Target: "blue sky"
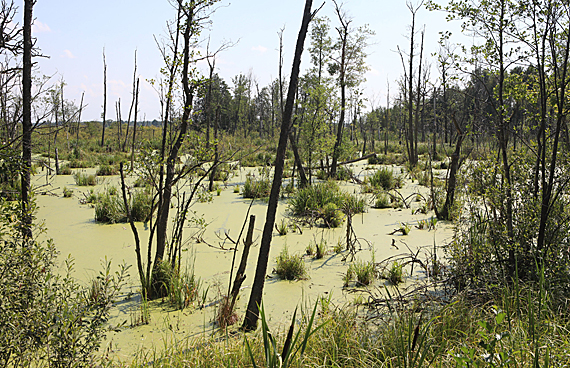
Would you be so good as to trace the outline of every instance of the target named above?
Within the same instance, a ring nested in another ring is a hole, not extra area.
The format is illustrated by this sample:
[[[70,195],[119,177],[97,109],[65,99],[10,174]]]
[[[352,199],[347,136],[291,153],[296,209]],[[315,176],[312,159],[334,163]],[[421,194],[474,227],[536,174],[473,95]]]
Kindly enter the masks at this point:
[[[137,49],[138,73],[141,78],[140,117],[150,120],[160,117],[160,109],[157,94],[146,80],[157,77],[163,64],[153,36],[165,35],[165,22],[175,16],[175,10],[167,0],[38,0],[34,9],[34,35],[41,50],[50,59],[37,59],[42,74],[53,75],[55,80],[62,78],[67,82],[65,97],[79,103],[83,90],[88,106],[81,118],[85,120],[100,120],[102,109],[103,72],[102,51],[105,47],[107,66],[108,92],[107,109],[109,118],[115,118],[115,102],[121,97],[122,115],[126,119],[131,96],[134,50]],[[239,73],[252,72],[261,87],[268,84],[278,74],[278,30],[284,26],[284,72],[289,72],[304,5],[304,0],[223,0],[212,18],[211,31],[205,31],[204,35],[211,34],[211,45],[215,47],[225,41],[239,41],[236,46],[220,54],[216,64],[218,73],[231,85],[231,78]],[[387,81],[390,81],[392,98],[396,93],[396,81],[402,74],[402,64],[396,51],[398,45],[406,51],[409,47],[408,35],[411,16],[404,0],[346,0],[343,5],[356,26],[367,24],[376,34],[371,40],[367,62],[371,70],[366,74],[365,97],[376,97],[376,105],[385,104]],[[417,23],[426,27],[426,42],[424,54],[429,55],[437,51],[439,31],[450,30],[455,34],[459,34],[459,25],[446,23],[444,13],[433,13],[423,9],[418,12]],[[333,27],[338,24],[334,14],[334,4],[328,0],[319,14],[329,16]],[[309,56],[305,51],[302,68],[309,67]],[[431,74],[433,80],[438,75],[434,68]],[[323,3],[315,0],[313,7]],[[21,7],[22,0],[17,0],[17,5]]]

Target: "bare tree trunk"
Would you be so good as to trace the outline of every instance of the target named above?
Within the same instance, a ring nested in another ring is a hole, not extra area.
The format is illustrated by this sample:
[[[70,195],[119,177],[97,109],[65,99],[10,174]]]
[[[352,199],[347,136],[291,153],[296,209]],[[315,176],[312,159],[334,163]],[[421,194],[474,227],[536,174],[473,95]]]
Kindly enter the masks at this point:
[[[126,149],[129,136],[129,128],[131,120],[132,112],[133,108],[135,104],[136,86],[137,76],[136,78],[137,68],[137,52],[135,49],[134,66],[133,79],[132,98],[127,121],[126,125],[127,125],[126,129],[124,142],[123,144],[122,151],[125,151]]]
[[[139,85],[139,78],[137,78],[136,84],[136,88],[134,100],[135,100],[134,107],[134,112],[133,133],[132,137],[131,158],[131,170],[135,169],[134,168],[134,164],[135,144],[136,140],[137,118],[138,107]]]
[[[76,147],[78,147],[79,143],[79,133],[81,121],[81,114],[83,109],[83,105],[84,93],[83,91],[81,99],[79,112],[78,116],[78,120],[76,136]]]
[[[176,139],[166,160],[166,175],[162,189],[162,202],[160,203],[159,214],[157,221],[156,239],[157,237],[152,285],[152,298],[161,297],[160,291],[161,287],[155,277],[157,275],[156,271],[159,264],[163,259],[166,245],[166,235],[168,220],[168,215],[171,203],[172,189],[175,173],[175,166],[179,151],[186,135],[192,110],[194,91],[194,86],[190,84],[188,76],[189,71],[191,39],[192,24],[194,21],[194,8],[183,9],[186,18],[183,34],[184,46],[182,65],[182,85],[184,100],[183,109],[183,113]],[[182,0],[178,0],[179,9],[183,8]]]
[[[32,94],[31,90],[32,84],[32,32],[31,32],[33,16],[33,0],[24,0],[23,57],[22,93],[23,115],[22,159],[23,163],[21,182],[22,229],[24,244],[32,238],[32,216],[30,202],[31,174],[31,154],[32,150],[31,143],[32,122],[31,111]]]
[[[276,156],[274,176],[267,211],[259,253],[255,276],[245,317],[242,328],[246,331],[250,331],[256,328],[259,315],[259,307],[261,302],[273,230],[278,202],[284,167],[285,155],[293,108],[295,93],[297,89],[299,70],[303,48],[310,20],[315,15],[311,13],[312,0],[306,0],[303,18],[301,28],[298,36],[287,97]]]
[[[117,138],[118,146],[117,150],[119,150],[120,152],[121,146],[121,142],[122,124],[121,113],[120,102],[120,98],[119,98],[116,104],[117,127]]]
[[[106,107],[107,85],[107,67],[105,59],[105,51],[103,48],[103,53],[104,75],[104,88],[103,92],[104,96],[103,106],[102,125],[102,130],[101,147],[105,146],[104,145],[105,128],[106,122]]]

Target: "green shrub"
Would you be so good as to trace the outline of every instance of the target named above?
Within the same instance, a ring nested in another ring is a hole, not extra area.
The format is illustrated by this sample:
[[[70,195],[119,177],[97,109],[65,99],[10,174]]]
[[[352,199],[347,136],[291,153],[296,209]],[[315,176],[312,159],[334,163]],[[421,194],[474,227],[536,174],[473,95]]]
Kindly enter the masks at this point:
[[[333,181],[326,181],[328,182],[314,184],[298,190],[289,200],[288,205],[292,214],[296,216],[308,216],[317,219],[322,219],[327,227],[338,227],[342,222],[342,212],[353,214],[365,212],[365,201],[363,198],[341,191],[337,183]]]
[[[290,280],[294,280],[305,279],[308,277],[307,273],[307,269],[305,263],[303,259],[300,255],[289,254],[287,246],[285,246],[279,255],[276,260],[276,265],[275,272],[281,279]]]
[[[138,190],[133,192],[131,197],[130,203],[131,215],[134,221],[146,222],[150,219],[152,207],[152,193],[148,190]]]
[[[319,241],[321,242],[316,243],[316,248],[315,259],[322,259],[326,253],[327,251],[327,242],[324,240]]]
[[[95,175],[82,173],[80,172],[76,172],[73,176],[77,185],[80,186],[93,186],[97,184],[97,179]]]
[[[126,222],[127,220],[126,212],[123,201],[120,197],[115,195],[111,195],[107,193],[102,193],[104,194],[99,195],[97,202],[95,204],[95,219],[97,222],[110,223],[110,224],[122,222]]]
[[[63,269],[59,266],[58,253],[52,241],[42,243],[33,238],[25,242],[19,236],[21,223],[18,219],[20,210],[18,205],[1,202],[0,207],[4,216],[0,220],[0,228],[4,230],[11,229],[10,234],[2,233],[0,244],[0,324],[0,361],[2,366],[13,367],[84,367],[97,365],[95,357],[103,339],[109,328],[108,321],[111,310],[128,276],[128,267],[122,265],[115,274],[110,271],[111,266],[108,262],[103,264],[103,269],[97,277],[98,282],[96,298],[77,282],[73,274],[73,258],[67,258]]]
[[[72,159],[71,161],[70,159],[69,166],[71,168],[86,168],[91,167],[93,166],[91,162],[86,161],[82,160]]]
[[[167,299],[170,305],[177,309],[183,309],[189,307],[192,303],[198,299],[201,282],[199,278],[195,276],[193,268],[186,268],[186,270],[180,270],[176,267],[172,267],[171,263],[167,261],[160,261],[156,268],[156,276],[155,278],[158,288],[164,288],[164,295],[167,295]]]

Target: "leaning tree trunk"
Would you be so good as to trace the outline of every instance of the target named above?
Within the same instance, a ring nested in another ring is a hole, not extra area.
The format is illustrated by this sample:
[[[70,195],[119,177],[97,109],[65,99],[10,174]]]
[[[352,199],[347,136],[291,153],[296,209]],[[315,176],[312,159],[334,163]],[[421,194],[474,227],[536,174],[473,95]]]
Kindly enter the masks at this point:
[[[447,187],[446,200],[442,209],[440,213],[436,213],[438,219],[445,220],[450,220],[451,214],[451,209],[454,203],[454,197],[456,186],[457,173],[459,169],[460,163],[460,152],[462,143],[464,138],[464,134],[457,123],[454,118],[454,123],[455,123],[458,134],[455,150],[451,157],[450,171],[449,176],[447,183]],[[435,203],[433,207],[436,207]]]
[[[309,23],[312,17],[311,10],[312,0],[306,0],[303,18],[301,28],[298,36],[294,58],[285,108],[282,123],[275,164],[275,172],[268,204],[265,223],[260,247],[256,271],[244,322],[242,328],[246,331],[254,330],[257,326],[258,319],[268,261],[273,229],[275,223],[275,219],[283,173],[286,149],[292,114],[295,94],[297,88],[300,63]]]

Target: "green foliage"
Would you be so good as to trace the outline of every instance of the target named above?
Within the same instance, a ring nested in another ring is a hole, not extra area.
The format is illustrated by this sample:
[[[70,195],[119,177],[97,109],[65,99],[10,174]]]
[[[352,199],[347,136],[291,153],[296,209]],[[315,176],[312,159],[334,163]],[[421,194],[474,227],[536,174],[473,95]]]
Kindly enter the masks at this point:
[[[196,277],[192,267],[181,270],[177,267],[172,267],[170,262],[161,260],[155,269],[157,283],[159,284],[158,288],[164,288],[166,292],[163,294],[167,295],[167,299],[170,305],[177,309],[183,309],[189,307],[192,303],[198,299],[201,283],[200,278]]]
[[[327,251],[327,244],[326,240],[322,239],[320,242],[316,243],[316,248],[315,259],[322,259],[326,253]]]
[[[29,366],[82,367],[94,364],[96,353],[109,327],[107,323],[110,311],[128,275],[126,266],[121,266],[117,272],[111,272],[110,262],[103,262],[103,269],[97,277],[98,287],[96,295],[81,287],[72,275],[73,271],[73,259],[67,259],[63,270],[56,269],[57,253],[53,242],[40,243],[35,238],[25,242],[19,236],[19,206],[1,202],[3,216],[0,219],[0,304],[0,365],[12,367]]]
[[[408,235],[411,230],[411,228],[410,224],[406,223],[401,223],[399,229],[398,229],[402,234],[403,235]]]
[[[339,180],[348,181],[352,179],[354,175],[353,170],[345,166],[339,166],[337,170],[337,174],[336,179]]]
[[[276,340],[270,332],[267,321],[263,304],[260,307],[260,316],[262,325],[263,347],[266,368],[286,368],[290,366],[298,353],[301,357],[306,350],[309,338],[319,330],[324,327],[325,322],[313,329],[313,325],[315,320],[318,303],[315,303],[312,313],[308,320],[304,335],[301,335],[300,328],[293,337],[296,319],[297,309],[296,307],[281,354],[278,353]],[[253,367],[257,368],[253,352],[248,340],[245,336],[245,341],[248,354],[251,360]]]
[[[95,175],[83,173],[81,172],[76,172],[73,176],[77,185],[80,186],[93,186],[97,184],[97,179]]]
[[[295,280],[304,279],[308,278],[307,269],[304,261],[302,256],[293,254],[289,254],[287,246],[285,246],[277,258],[276,261],[275,273],[282,279],[287,280]]]

